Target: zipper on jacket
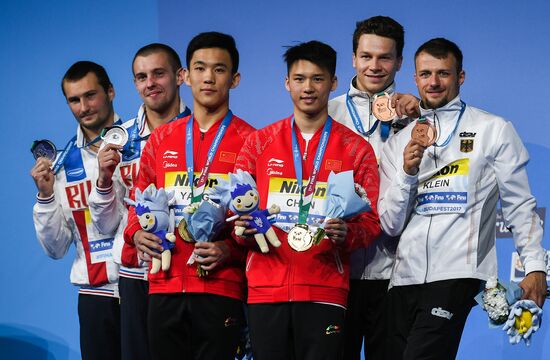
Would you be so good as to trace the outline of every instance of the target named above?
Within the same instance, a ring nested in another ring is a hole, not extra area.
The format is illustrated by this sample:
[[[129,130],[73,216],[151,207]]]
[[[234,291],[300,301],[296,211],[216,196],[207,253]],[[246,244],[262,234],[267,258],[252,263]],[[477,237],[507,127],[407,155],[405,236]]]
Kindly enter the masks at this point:
[[[430,215],[430,218],[427,232],[426,237],[426,243],[425,247],[426,251],[426,270],[425,274],[424,283],[428,282],[427,281],[428,274],[429,270],[429,248],[428,244],[429,240],[429,233],[430,231],[433,218],[433,215]]]
[[[246,271],[248,272],[251,266],[253,258],[255,254],[255,252],[252,252],[252,253],[250,257],[247,262],[246,267]]]

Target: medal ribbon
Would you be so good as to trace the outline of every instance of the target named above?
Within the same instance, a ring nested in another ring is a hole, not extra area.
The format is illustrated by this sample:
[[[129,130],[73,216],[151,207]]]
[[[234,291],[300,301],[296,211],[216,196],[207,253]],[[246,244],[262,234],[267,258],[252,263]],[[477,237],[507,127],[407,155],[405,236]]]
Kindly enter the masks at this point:
[[[73,148],[78,146],[76,144],[77,136],[75,135],[66,145],[62,151],[61,155],[58,158],[54,163],[52,169],[55,176],[64,164],[68,155]],[[90,142],[85,144],[82,148],[90,146],[96,143],[102,139],[100,135],[94,139]],[[122,123],[121,118],[114,123],[114,125],[119,125]]]
[[[462,100],[461,102],[461,109],[455,124],[455,126],[453,130],[449,135],[445,141],[440,145],[436,143],[432,144],[436,147],[445,147],[450,141],[452,137],[455,133],[458,127],[460,121],[465,110],[466,105]]]
[[[200,202],[205,189],[205,185],[210,171],[210,167],[217,151],[219,144],[220,144],[233,116],[231,110],[229,110],[219,127],[215,136],[214,140],[210,146],[208,153],[206,162],[202,170],[197,183],[197,192],[194,191],[194,170],[193,147],[193,126],[194,116],[191,117],[186,125],[186,136],[185,140],[186,152],[186,167],[188,176],[189,186],[191,190],[192,198],[191,203]]]
[[[378,119],[367,132],[364,129],[359,116],[356,108],[348,92],[346,96],[346,103],[348,111],[352,119],[354,125],[357,131],[362,135],[368,137],[374,133],[380,122]]]
[[[311,205],[319,171],[329,138],[333,119],[329,115],[324,125],[323,130],[319,144],[316,150],[314,161],[314,166],[311,174],[308,180],[308,183],[304,192],[302,192],[303,185],[302,174],[302,157],[295,132],[294,131],[294,117],[292,117],[291,124],[292,143],[294,166],[300,194],[299,211],[299,224],[307,224],[307,219]]]
[[[128,149],[126,150],[128,154],[134,154],[136,151],[137,144],[143,140],[147,140],[151,134],[142,137],[138,133],[142,131],[139,127],[139,123],[144,124],[143,126],[147,126],[144,120],[146,113],[144,110],[141,117],[138,122],[138,116],[135,117],[134,123],[129,134]],[[190,114],[189,108],[185,107],[185,110],[167,122],[168,123],[184,117]]]

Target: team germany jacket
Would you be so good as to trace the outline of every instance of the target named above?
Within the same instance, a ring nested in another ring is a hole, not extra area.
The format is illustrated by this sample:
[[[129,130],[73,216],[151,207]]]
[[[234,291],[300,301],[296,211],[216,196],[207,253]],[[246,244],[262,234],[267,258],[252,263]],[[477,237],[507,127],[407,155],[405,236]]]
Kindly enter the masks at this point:
[[[403,150],[410,139],[414,122],[389,140],[383,151],[381,161],[381,193],[379,208],[382,227],[390,235],[401,235],[390,285],[403,285],[418,284],[456,278],[475,278],[484,280],[497,274],[495,239],[496,206],[499,198],[507,227],[512,231],[516,247],[527,273],[534,271],[545,271],[543,250],[541,246],[542,232],[541,222],[535,211],[536,203],[530,192],[526,170],[528,154],[511,123],[499,117],[465,104],[457,97],[448,104],[434,111],[421,109],[422,115],[435,124],[438,134],[437,146],[430,146],[424,153],[418,174],[414,176],[407,175],[403,169]]]

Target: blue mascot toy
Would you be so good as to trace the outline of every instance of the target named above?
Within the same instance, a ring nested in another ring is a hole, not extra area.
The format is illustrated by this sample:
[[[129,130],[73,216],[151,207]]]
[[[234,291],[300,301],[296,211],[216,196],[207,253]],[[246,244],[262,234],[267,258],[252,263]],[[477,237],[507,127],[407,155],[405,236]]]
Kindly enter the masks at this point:
[[[167,192],[162,188],[157,190],[154,184],[150,184],[142,193],[138,188],[135,193],[135,201],[125,198],[126,203],[134,207],[142,229],[146,231],[154,234],[162,240],[161,246],[164,247],[162,251],[154,250],[161,254],[161,259],[153,258],[150,273],[155,274],[161,269],[166,272],[170,267],[171,259],[171,250],[175,245],[176,237],[174,234],[174,225],[175,223],[173,210],[169,210],[169,206],[174,202],[174,192]]]

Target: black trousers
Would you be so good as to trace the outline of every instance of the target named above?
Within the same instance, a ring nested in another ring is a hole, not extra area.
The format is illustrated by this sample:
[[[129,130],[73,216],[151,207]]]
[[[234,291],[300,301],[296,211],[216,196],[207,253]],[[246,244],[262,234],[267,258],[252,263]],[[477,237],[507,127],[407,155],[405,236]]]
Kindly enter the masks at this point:
[[[227,297],[209,294],[152,294],[149,298],[148,323],[150,351],[153,359],[234,360],[245,321],[243,311],[243,305],[241,301]]]
[[[117,360],[121,358],[120,337],[120,307],[118,298],[83,294],[79,294],[78,299],[78,311],[80,326],[80,341],[81,355],[83,360],[102,360],[107,359]]]
[[[346,314],[344,341],[344,360],[361,360],[361,355],[362,345],[364,344],[363,350],[365,360],[386,360],[385,352],[386,348],[387,332],[387,296],[389,280],[350,280],[350,291],[348,297],[348,308]]]
[[[481,281],[476,279],[453,279],[417,285],[397,286],[389,290],[389,318],[388,359],[404,359],[408,360],[417,359],[432,359],[436,360],[455,359],[464,326],[468,315],[475,302],[474,297],[480,290]]]
[[[143,280],[120,277],[119,282],[120,305],[121,317],[121,338],[122,360],[151,360],[147,330],[148,292],[148,282]]]
[[[333,360],[342,359],[342,355],[345,309],[337,306],[310,302],[298,302],[294,303],[248,304],[250,333],[254,360]]]

